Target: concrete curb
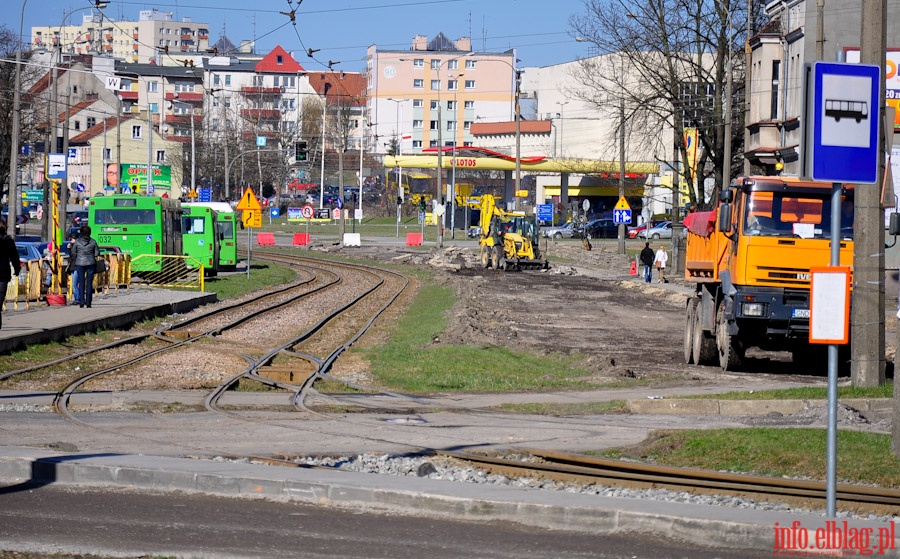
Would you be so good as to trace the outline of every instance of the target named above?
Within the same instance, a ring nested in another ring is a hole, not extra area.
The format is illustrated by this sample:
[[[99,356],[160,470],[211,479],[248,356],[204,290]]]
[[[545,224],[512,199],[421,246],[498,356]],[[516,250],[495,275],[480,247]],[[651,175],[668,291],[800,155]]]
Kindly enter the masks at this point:
[[[55,484],[163,492],[186,492],[228,497],[269,499],[318,505],[359,508],[469,520],[499,520],[556,530],[598,533],[635,533],[683,541],[699,546],[772,551],[774,525],[788,526],[797,520],[809,531],[824,526],[825,519],[820,516],[781,513],[769,511],[574,494],[555,491],[540,491],[407,477],[386,476],[317,469],[294,469],[221,461],[111,454],[67,454],[11,447],[0,447],[0,478],[13,483],[35,485]],[[884,522],[852,521],[855,527],[885,528]]]
[[[764,415],[769,413],[794,414],[824,405],[825,400],[734,400],[662,398],[660,399],[634,399],[626,401],[628,411],[637,414],[666,414],[743,416],[752,415]],[[839,403],[853,408],[861,412],[891,413],[892,400],[888,398],[873,398],[871,399],[840,399]]]

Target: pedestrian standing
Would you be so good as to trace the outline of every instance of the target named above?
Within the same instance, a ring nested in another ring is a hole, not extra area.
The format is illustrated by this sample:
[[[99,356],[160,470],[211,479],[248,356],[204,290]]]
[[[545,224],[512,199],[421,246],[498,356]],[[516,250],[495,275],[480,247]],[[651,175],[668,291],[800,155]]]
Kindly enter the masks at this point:
[[[98,244],[91,236],[91,227],[83,224],[79,230],[80,234],[73,244],[70,253],[70,258],[75,260],[76,272],[81,275],[80,295],[75,297],[79,302],[79,307],[91,308],[93,291],[93,280],[95,272],[96,261],[100,254]]]
[[[73,300],[73,304],[81,304],[81,299],[82,285],[81,279],[82,277],[75,263],[72,250],[75,242],[79,237],[79,233],[73,233],[67,245],[67,250],[69,254],[69,264],[66,271],[71,270]]]
[[[652,268],[654,264],[654,251],[650,247],[650,243],[646,242],[644,247],[640,253],[639,258],[643,265],[644,278],[646,283],[650,283],[652,278]]]
[[[654,263],[658,271],[658,283],[668,283],[668,281],[665,277],[665,270],[668,258],[667,254],[663,245],[660,245],[655,255]]]
[[[7,289],[12,277],[13,271],[17,277],[21,270],[21,265],[17,249],[14,240],[7,233],[7,228],[5,224],[0,223],[0,308],[4,303]],[[2,327],[2,315],[0,315],[0,327]]]

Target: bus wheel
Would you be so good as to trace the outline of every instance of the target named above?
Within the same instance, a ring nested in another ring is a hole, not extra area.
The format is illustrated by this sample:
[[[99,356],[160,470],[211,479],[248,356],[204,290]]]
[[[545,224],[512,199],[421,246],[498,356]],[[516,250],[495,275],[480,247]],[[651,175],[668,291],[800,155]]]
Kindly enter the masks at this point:
[[[691,364],[695,363],[694,358],[693,343],[695,315],[697,306],[697,298],[691,298],[686,302],[685,323],[683,345],[684,358],[686,364]]]
[[[740,342],[727,332],[727,321],[724,314],[725,306],[723,302],[718,309],[716,319],[716,345],[718,350],[719,362],[720,366],[724,372],[736,370],[740,366],[742,359],[742,354]]]

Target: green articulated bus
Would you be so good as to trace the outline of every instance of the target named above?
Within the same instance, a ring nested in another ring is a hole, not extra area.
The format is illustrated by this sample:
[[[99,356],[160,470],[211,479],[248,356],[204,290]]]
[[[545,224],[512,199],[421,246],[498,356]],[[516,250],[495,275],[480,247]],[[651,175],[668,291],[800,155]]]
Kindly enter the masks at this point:
[[[236,213],[230,204],[226,202],[193,202],[184,204],[185,207],[192,207],[196,206],[209,208],[214,211],[215,223],[219,241],[219,248],[218,269],[222,271],[233,271],[237,264],[237,234]]]
[[[90,198],[88,221],[94,237],[101,246],[117,247],[124,253],[130,254],[132,258],[132,273],[170,271],[170,267],[184,266],[175,259],[163,259],[163,255],[183,255],[182,234],[182,208],[179,200],[154,196],[145,196],[134,194],[115,194],[102,196],[94,196]],[[141,254],[151,256],[138,258]]]
[[[216,211],[208,207],[200,205],[186,205],[183,210],[182,224],[184,253],[188,258],[185,264],[190,268],[196,267],[195,261],[204,266],[204,272],[206,276],[216,276],[218,271],[220,248],[220,236],[216,229]]]

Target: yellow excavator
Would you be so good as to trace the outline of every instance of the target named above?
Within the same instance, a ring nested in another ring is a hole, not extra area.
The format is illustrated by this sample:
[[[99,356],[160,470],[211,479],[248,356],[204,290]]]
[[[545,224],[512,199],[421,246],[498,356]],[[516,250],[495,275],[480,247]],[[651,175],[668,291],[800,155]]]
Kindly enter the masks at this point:
[[[480,243],[480,254],[483,267],[507,270],[538,269],[548,269],[549,263],[541,257],[539,246],[538,227],[534,217],[528,217],[520,212],[507,212],[498,207],[493,196],[485,193],[481,198],[480,219],[481,234]]]

